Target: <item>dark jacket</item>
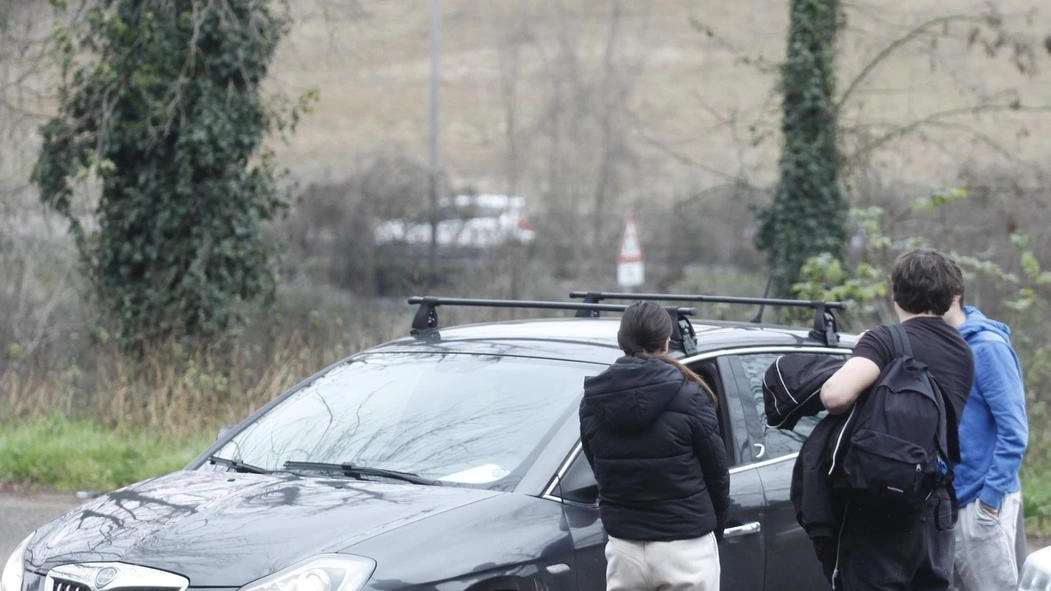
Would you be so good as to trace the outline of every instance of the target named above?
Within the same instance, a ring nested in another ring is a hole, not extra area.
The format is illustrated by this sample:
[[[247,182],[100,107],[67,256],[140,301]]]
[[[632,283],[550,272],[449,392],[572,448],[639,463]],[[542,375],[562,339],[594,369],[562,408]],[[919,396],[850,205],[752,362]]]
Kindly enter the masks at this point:
[[[844,501],[834,488],[830,474],[833,453],[836,443],[836,436],[842,429],[848,415],[829,415],[819,421],[802,447],[796,460],[792,476],[790,496],[796,511],[797,520],[810,539],[827,578],[831,581],[832,573],[835,565],[838,535],[843,519]]]
[[[762,388],[768,426],[792,431],[801,417],[815,415],[825,409],[820,399],[821,388],[826,380],[845,363],[843,359],[825,354],[797,354],[779,356],[766,370]]]
[[[594,471],[599,489],[600,516],[609,536],[630,540],[663,541],[697,538],[714,531],[720,536],[725,522],[729,501],[729,479],[726,455],[715,411],[706,393],[696,384],[685,379],[677,368],[663,361],[623,356],[600,375],[584,379],[585,394],[580,407],[581,437],[583,449]]]
[[[794,465],[790,494],[796,513],[797,520],[811,540],[826,577],[831,580],[836,558],[838,532],[842,523],[844,503],[832,485],[831,470],[838,436],[846,424],[848,414],[827,416],[817,423],[801,449]],[[819,396],[821,387],[828,378],[845,363],[844,359],[823,354],[794,354],[784,358],[779,357],[765,372],[763,390],[769,425],[791,430],[801,416],[811,416],[823,409]]]

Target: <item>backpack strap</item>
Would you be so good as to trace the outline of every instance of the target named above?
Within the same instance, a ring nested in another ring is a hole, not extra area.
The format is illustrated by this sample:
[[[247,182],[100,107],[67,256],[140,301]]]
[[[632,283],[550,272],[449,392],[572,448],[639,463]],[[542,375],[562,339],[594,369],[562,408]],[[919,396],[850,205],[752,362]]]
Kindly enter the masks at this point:
[[[940,451],[948,456],[946,460],[952,462],[958,462],[960,457],[958,435],[955,430],[949,428],[949,424],[956,424],[955,410],[951,402],[929,370],[925,367],[924,371],[935,386],[940,399],[939,412],[941,420],[940,427],[942,432],[939,436],[939,449],[944,438],[945,447]],[[905,356],[912,357],[911,344],[904,326],[900,323],[887,325],[891,335],[896,357]],[[951,468],[946,482],[951,485],[952,473]]]
[[[899,323],[887,325],[891,335],[895,357],[912,357],[913,354],[908,336],[902,324]]]

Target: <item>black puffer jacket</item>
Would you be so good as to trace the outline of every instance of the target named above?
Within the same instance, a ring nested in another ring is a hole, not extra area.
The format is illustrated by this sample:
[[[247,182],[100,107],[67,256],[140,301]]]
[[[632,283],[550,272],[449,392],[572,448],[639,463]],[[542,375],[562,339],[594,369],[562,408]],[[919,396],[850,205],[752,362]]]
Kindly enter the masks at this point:
[[[720,435],[716,414],[707,394],[696,384],[687,380],[674,366],[659,360],[623,356],[600,375],[585,379],[585,394],[580,407],[581,435],[583,449],[594,471],[599,488],[600,516],[609,536],[630,540],[663,541],[697,538],[714,531],[721,535],[729,502],[729,480],[725,448]]]

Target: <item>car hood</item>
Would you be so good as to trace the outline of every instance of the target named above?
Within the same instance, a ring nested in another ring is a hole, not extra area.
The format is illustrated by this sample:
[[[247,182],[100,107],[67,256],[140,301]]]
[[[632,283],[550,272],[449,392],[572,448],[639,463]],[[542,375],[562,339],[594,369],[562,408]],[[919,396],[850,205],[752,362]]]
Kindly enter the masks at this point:
[[[79,562],[117,561],[156,568],[189,577],[192,587],[238,587],[319,553],[337,552],[353,544],[402,526],[500,493],[475,489],[340,479],[314,479],[285,474],[262,475],[225,472],[183,471],[148,480],[97,498],[40,529],[26,555],[31,569],[41,574],[58,565]]]

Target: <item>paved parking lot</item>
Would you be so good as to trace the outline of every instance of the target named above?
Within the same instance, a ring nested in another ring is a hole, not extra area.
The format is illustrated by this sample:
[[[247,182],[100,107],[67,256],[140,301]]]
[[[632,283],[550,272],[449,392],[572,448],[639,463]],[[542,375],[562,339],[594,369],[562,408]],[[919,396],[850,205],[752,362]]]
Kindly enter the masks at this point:
[[[40,525],[79,505],[82,501],[78,499],[72,494],[41,494],[25,495],[10,493],[0,493],[0,565],[4,562],[17,544],[31,531]]]

